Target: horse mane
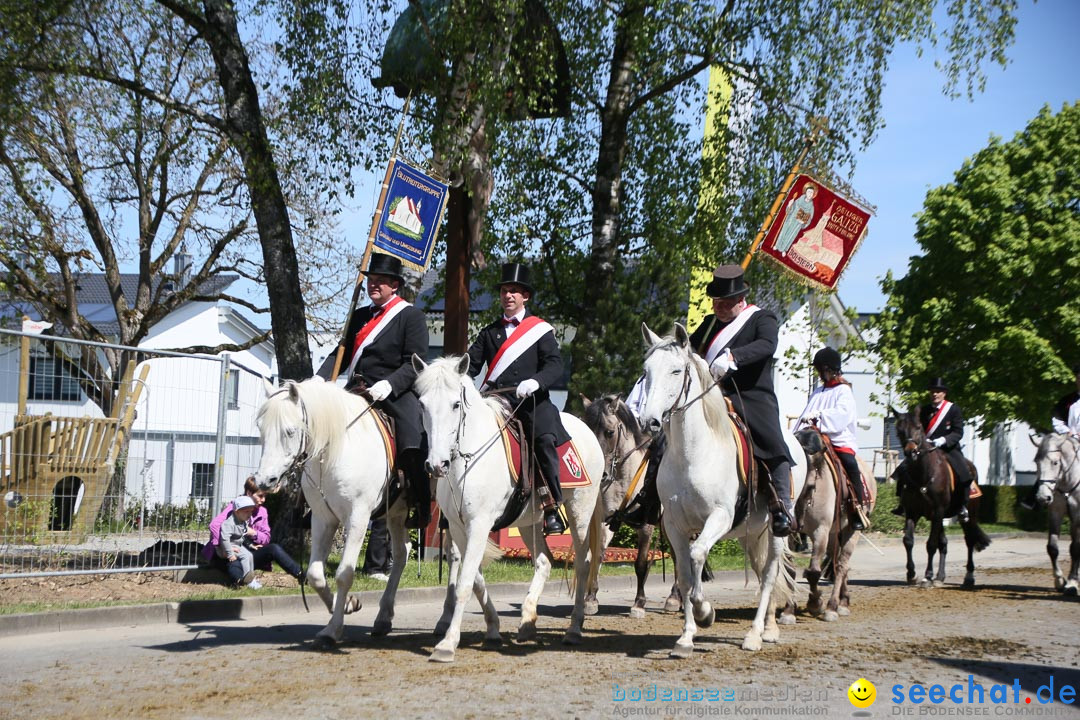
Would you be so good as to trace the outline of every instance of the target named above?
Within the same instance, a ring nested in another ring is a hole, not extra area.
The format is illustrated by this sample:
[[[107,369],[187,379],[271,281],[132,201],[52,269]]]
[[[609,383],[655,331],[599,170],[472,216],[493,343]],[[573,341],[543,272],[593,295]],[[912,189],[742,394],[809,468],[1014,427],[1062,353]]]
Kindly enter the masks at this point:
[[[601,416],[607,412],[607,408],[612,407],[617,420],[630,431],[635,441],[639,443],[643,442],[646,436],[637,419],[626,404],[618,394],[604,394],[585,409],[583,420],[589,428],[595,432],[601,427]]]
[[[262,421],[269,430],[280,434],[286,424],[300,425],[307,436],[309,457],[315,457],[324,452],[327,459],[337,458],[344,443],[344,436],[349,424],[368,408],[367,400],[317,376],[300,382],[287,381],[277,393],[287,393],[290,384],[294,386],[306,414],[306,422],[291,415],[299,407],[283,399],[277,402],[266,401],[259,409],[257,418]]]

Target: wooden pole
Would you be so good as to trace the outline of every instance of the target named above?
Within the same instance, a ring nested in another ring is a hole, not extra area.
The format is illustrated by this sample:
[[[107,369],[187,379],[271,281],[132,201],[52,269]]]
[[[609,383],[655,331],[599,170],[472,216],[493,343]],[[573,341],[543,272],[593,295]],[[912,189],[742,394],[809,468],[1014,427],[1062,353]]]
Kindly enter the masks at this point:
[[[468,346],[468,325],[470,305],[469,286],[470,269],[467,231],[470,197],[463,184],[458,187],[451,188],[448,207],[446,272],[444,314],[444,355],[466,353]]]
[[[25,415],[27,408],[29,377],[30,347],[30,339],[26,334],[20,337],[20,372],[18,390],[17,419]],[[24,314],[23,319],[24,323],[30,320]]]
[[[744,270],[748,267],[749,263],[762,242],[793,183],[795,178],[799,174],[802,165],[808,153],[817,142],[821,134],[827,133],[827,118],[821,117],[815,117],[811,122],[811,131],[796,161],[784,182],[752,244],[741,265]]]
[[[411,91],[405,101],[391,154],[380,192],[367,243],[354,287],[349,309],[342,329],[342,333],[330,378],[331,383],[336,380],[341,369],[346,344],[349,340],[345,336],[362,289],[364,280],[363,269],[367,267],[369,262],[380,219],[394,168],[396,164],[397,154],[411,97]]]

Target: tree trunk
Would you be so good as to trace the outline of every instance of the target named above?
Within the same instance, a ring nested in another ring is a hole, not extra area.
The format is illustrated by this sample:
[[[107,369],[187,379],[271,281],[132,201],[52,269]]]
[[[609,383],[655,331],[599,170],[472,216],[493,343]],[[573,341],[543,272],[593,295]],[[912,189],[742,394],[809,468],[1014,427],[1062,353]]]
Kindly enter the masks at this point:
[[[264,270],[270,304],[271,322],[280,376],[284,379],[302,380],[312,376],[311,356],[308,346],[305,310],[287,207],[261,113],[257,89],[251,73],[246,52],[238,32],[234,5],[226,0],[203,0],[206,26],[203,35],[214,58],[225,100],[227,131],[243,161],[255,219],[262,246]]]

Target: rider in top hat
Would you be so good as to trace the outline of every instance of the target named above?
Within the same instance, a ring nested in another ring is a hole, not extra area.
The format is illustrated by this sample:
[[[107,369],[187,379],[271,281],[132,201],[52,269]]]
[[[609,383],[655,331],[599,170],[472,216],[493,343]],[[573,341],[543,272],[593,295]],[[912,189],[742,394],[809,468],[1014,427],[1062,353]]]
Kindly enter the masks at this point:
[[[781,428],[779,409],[772,378],[773,358],[778,342],[778,320],[774,313],[746,302],[750,287],[745,284],[741,265],[720,265],[714,271],[714,278],[705,289],[713,301],[714,315],[704,321],[690,336],[692,346],[709,364],[712,373],[749,429],[754,447],[754,455],[767,469],[779,503],[771,507],[773,535],[781,537],[790,534],[793,516],[790,469],[792,462]]]
[[[962,504],[957,515],[962,523],[968,519],[967,503],[969,487],[972,480],[966,461],[960,449],[960,441],[963,435],[964,423],[961,408],[947,399],[948,388],[942,377],[936,377],[929,382],[927,388],[930,393],[930,403],[920,406],[919,416],[927,440],[935,447],[944,451],[956,477],[956,487],[962,498]],[[898,466],[894,476],[897,481],[897,496],[900,497],[908,479],[907,459]],[[904,509],[901,505],[893,510],[893,514],[904,515]]]
[[[821,433],[829,438],[838,458],[848,476],[860,507],[865,506],[866,502],[861,474],[856,455],[858,450],[856,435],[857,413],[855,399],[850,382],[843,377],[841,356],[839,352],[828,346],[815,353],[813,365],[822,383],[811,394],[800,419],[800,425],[813,423]],[[852,508],[850,513],[852,529],[860,531],[865,530],[865,523],[859,508]]]
[[[502,316],[482,329],[468,351],[470,359],[469,376],[476,377],[486,363],[488,369],[481,389],[515,388],[511,406],[518,406],[515,415],[522,422],[524,434],[533,442],[535,460],[547,487],[537,483],[536,489],[544,508],[544,534],[560,534],[566,530],[559,513],[562,498],[559,480],[559,462],[556,449],[571,438],[562,425],[559,411],[549,399],[549,388],[562,378],[563,363],[553,328],[525,308],[534,293],[528,266],[517,263],[503,264],[498,287]]]
[[[373,302],[354,311],[344,335],[346,388],[355,392],[365,391],[395,421],[396,466],[403,471],[411,489],[414,507],[407,521],[408,528],[424,528],[430,520],[430,479],[424,467],[426,456],[419,399],[412,388],[416,375],[410,359],[414,353],[424,358],[428,351],[428,331],[424,313],[402,298],[399,293],[404,283],[401,259],[390,255],[374,252],[365,271],[367,295]],[[319,376],[329,379],[335,357],[333,353],[318,371]]]

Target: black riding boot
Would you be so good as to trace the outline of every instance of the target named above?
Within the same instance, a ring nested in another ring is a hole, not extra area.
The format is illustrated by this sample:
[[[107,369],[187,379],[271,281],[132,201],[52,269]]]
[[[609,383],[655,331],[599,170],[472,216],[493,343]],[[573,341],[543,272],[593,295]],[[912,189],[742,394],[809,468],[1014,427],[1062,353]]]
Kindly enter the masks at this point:
[[[791,484],[790,465],[785,458],[775,458],[765,461],[769,471],[770,480],[778,500],[777,506],[770,508],[771,516],[771,530],[774,537],[787,537],[791,532],[794,518],[791,494]]]
[[[412,504],[409,516],[406,521],[405,526],[411,529],[423,529],[430,523],[431,513],[430,477],[424,467],[424,453],[419,449],[406,449],[399,453],[398,463],[405,474],[409,487],[409,494]]]
[[[566,528],[559,511],[562,500],[561,486],[559,480],[559,464],[555,444],[555,438],[553,434],[546,433],[537,437],[535,443],[535,453],[537,466],[550,494],[550,505],[544,509],[543,531],[545,535],[551,535],[562,534]]]
[[[893,474],[896,484],[896,497],[901,499],[906,482],[906,468],[905,464],[907,461],[905,457],[905,460],[899,464]],[[898,503],[896,507],[890,513],[901,517],[905,517],[906,513],[902,503]]]
[[[609,522],[609,527],[614,523],[613,532],[617,527],[619,522],[624,522],[632,528],[639,529],[647,525],[658,525],[660,517],[661,504],[656,483],[658,469],[666,447],[665,435],[660,434],[652,441],[649,452],[650,456],[649,463],[646,469],[641,489],[621,515],[617,513]]]
[[[860,506],[865,505],[861,475],[856,456],[849,453],[836,453],[846,473],[855,496],[854,501]],[[853,507],[849,513],[850,520],[853,530],[862,531],[866,529],[859,510]]]

